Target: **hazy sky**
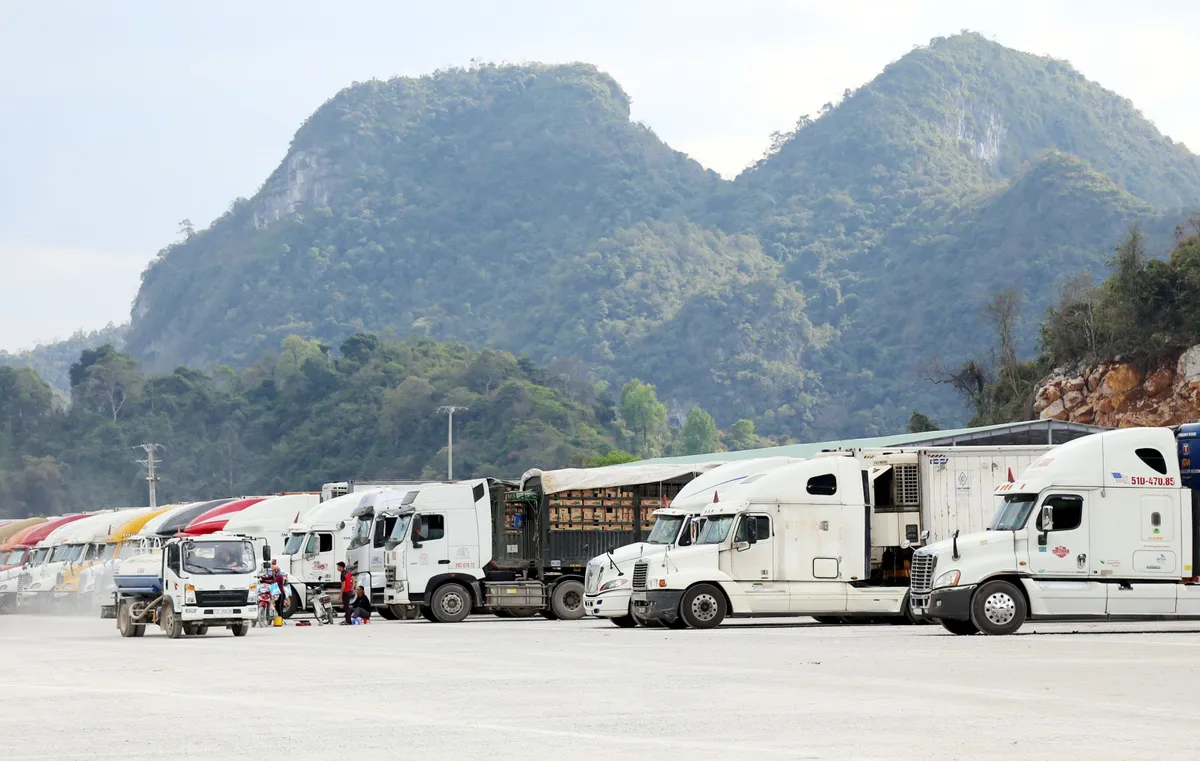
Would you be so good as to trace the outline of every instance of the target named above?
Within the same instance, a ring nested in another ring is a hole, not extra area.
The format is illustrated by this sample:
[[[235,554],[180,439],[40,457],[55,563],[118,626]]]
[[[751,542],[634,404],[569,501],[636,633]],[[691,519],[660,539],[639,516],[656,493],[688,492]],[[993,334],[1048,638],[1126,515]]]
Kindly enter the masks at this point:
[[[1067,1],[803,0],[610,0],[583,4],[557,0],[453,1],[205,0],[201,2],[0,0],[0,349],[14,349],[68,335],[75,329],[125,321],[144,266],[175,234],[182,218],[206,227],[236,196],[251,196],[281,159],[299,122],[351,81],[421,73],[478,59],[501,61],[590,61],[615,76],[633,99],[633,114],[674,147],[731,177],[762,153],[769,134],[868,80],[915,45],[968,27],[1017,49],[1068,59],[1088,77],[1128,97],[1169,136],[1200,149],[1200,101],[1195,97],[1200,48],[1194,45],[1200,2]]]

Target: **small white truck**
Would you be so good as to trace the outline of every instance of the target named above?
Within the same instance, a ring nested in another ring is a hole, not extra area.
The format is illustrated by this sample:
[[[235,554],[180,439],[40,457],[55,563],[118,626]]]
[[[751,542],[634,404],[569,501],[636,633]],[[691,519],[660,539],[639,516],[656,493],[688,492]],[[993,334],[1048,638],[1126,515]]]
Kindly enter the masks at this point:
[[[693,543],[698,536],[703,523],[699,518],[701,511],[712,501],[714,490],[737,482],[752,474],[799,460],[787,457],[772,457],[730,462],[698,475],[683,487],[667,507],[654,511],[655,523],[645,541],[622,546],[594,558],[588,564],[585,576],[585,615],[608,619],[618,626],[625,628],[638,625],[632,610],[632,574],[634,565],[639,559],[652,557],[674,547],[685,547]]]
[[[659,556],[638,560],[633,571],[633,616],[639,624],[710,629],[728,617],[811,616],[825,623],[867,622],[913,618],[906,601],[911,553],[933,532],[982,523],[987,501],[977,495],[1005,477],[1010,467],[1031,461],[1048,447],[959,447],[915,450],[856,450],[825,452],[813,459],[772,468],[715,489],[712,503],[703,509],[704,528],[691,548],[669,548]]]
[[[1174,431],[1168,428],[1130,428],[1090,435],[1064,444],[1045,454],[1012,480],[997,486],[998,510],[985,530],[962,532],[918,550],[912,560],[911,602],[915,615],[938,622],[954,635],[1015,633],[1027,620],[1084,620],[1185,618],[1200,617],[1200,589],[1196,570],[1200,565],[1200,482],[1200,424],[1187,424]]]
[[[246,636],[257,615],[257,593],[260,552],[252,538],[233,534],[215,533],[196,537],[178,537],[167,540],[160,549],[121,562],[114,576],[116,587],[114,598],[118,631],[124,637],[141,637],[148,624],[157,624],[171,639],[187,635],[204,635],[213,626],[229,628],[235,636]],[[265,567],[270,556],[270,547],[262,543],[261,555]]]

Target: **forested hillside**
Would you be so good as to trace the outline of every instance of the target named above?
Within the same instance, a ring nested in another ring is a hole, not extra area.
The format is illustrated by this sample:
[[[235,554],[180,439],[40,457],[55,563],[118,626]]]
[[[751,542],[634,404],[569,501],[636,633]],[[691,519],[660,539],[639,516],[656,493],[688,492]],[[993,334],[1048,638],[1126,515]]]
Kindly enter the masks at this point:
[[[598,466],[664,453],[692,454],[767,445],[747,420],[722,433],[704,410],[690,409],[684,426],[672,428],[652,386],[633,379],[616,393],[580,377],[551,373],[524,357],[421,339],[390,343],[370,334],[353,334],[336,348],[296,336],[286,337],[272,358],[238,371],[225,366],[212,375],[182,367],[169,374],[146,375],[130,356],[109,345],[83,351],[68,369],[72,403],[64,410],[48,385],[31,368],[0,367],[0,517],[58,513],[107,506],[145,504],[147,493],[139,446],[150,441],[162,445],[158,495],[162,502],[219,496],[314,489],[331,480],[375,478],[444,478],[446,474],[446,404],[455,407],[455,477],[505,476],[516,478],[530,467]]]
[[[115,326],[111,324],[102,329],[90,331],[78,330],[68,339],[38,346],[29,350],[13,353],[0,350],[0,366],[27,367],[35,370],[42,379],[48,383],[64,403],[68,401],[70,386],[68,373],[70,366],[78,360],[82,351],[109,344],[118,349],[123,348],[128,325]]]
[[[919,47],[867,84],[774,138],[768,156],[733,181],[722,180],[629,119],[629,98],[612,78],[587,65],[482,66],[351,85],[301,125],[283,162],[252,199],[240,199],[213,225],[165,248],[147,270],[132,315],[128,350],[150,370],[252,364],[291,333],[333,344],[358,331],[456,341],[526,354],[558,376],[621,386],[635,376],[656,386],[677,425],[695,404],[712,411],[721,427],[747,417],[764,433],[810,439],[897,431],[917,408],[948,424],[969,416],[949,390],[926,382],[932,361],[957,362],[991,341],[978,309],[991,293],[1011,287],[1022,295],[1025,320],[1016,326],[1016,343],[1026,352],[1037,344],[1037,317],[1055,300],[1059,285],[1082,269],[1103,274],[1113,242],[1132,221],[1142,221],[1153,254],[1188,208],[1200,206],[1200,167],[1195,156],[1159,133],[1128,101],[1089,82],[1064,62],[1013,51],[971,33]]]

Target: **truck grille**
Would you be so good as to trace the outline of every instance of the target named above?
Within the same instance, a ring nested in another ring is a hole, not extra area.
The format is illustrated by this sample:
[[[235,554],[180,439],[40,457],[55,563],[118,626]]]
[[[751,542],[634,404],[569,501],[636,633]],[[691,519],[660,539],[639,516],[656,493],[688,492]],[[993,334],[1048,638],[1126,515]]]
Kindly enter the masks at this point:
[[[243,606],[247,605],[247,589],[237,589],[233,590],[196,590],[196,605],[202,607],[222,607]]]
[[[24,591],[32,581],[32,575],[28,573],[23,573],[18,576],[17,591],[22,594]]]
[[[913,592],[926,593],[930,591],[932,587],[934,570],[936,563],[936,554],[918,552],[913,555],[910,568],[910,585]]]
[[[640,561],[634,565],[632,584],[633,590],[643,590],[647,589],[648,561]]]

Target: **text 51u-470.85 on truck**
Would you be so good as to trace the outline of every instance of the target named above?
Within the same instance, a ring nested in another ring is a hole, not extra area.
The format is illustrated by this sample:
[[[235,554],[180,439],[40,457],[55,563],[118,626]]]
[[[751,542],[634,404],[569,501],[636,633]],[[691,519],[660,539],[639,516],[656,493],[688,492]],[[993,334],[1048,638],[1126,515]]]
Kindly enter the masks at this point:
[[[937,621],[954,634],[1007,634],[1017,631],[1026,620],[1087,619],[1187,618],[1200,616],[1200,585],[1195,577],[1200,557],[1200,424],[1187,424],[1175,432],[1167,428],[1131,428],[1095,434],[1062,445],[1037,460],[1017,478],[996,488],[1002,501],[988,530],[962,534],[924,547],[914,555],[912,570],[912,604],[917,615]]]

